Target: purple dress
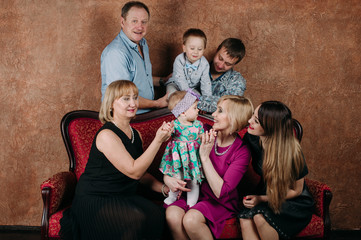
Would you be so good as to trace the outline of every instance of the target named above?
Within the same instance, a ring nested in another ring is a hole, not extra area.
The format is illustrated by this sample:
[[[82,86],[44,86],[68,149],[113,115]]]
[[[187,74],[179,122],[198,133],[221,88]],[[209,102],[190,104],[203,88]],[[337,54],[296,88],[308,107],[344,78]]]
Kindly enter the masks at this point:
[[[183,196],[177,201],[168,206],[175,205],[187,211],[190,209],[195,209],[201,212],[207,220],[208,225],[216,239],[220,236],[224,227],[226,220],[235,217],[239,211],[239,201],[237,189],[237,186],[245,173],[247,171],[251,156],[250,151],[238,135],[236,139],[228,151],[227,151],[228,147],[217,147],[217,152],[221,154],[225,151],[228,152],[223,155],[215,155],[214,145],[211,151],[210,156],[211,161],[216,171],[224,181],[219,199],[215,196],[206,180],[202,182],[200,197],[197,204],[190,208],[187,205],[185,197]]]

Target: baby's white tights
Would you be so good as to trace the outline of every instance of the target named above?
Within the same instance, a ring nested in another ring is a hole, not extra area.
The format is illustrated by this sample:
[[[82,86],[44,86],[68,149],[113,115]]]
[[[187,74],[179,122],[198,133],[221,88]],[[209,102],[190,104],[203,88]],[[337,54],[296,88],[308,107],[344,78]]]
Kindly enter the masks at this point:
[[[179,191],[173,192],[170,190],[168,194],[168,197],[164,199],[164,203],[168,204],[167,205],[171,204],[176,201],[179,193]]]
[[[194,206],[197,202],[199,197],[199,185],[196,180],[191,180],[193,181],[188,181],[187,187],[191,189],[191,191],[189,192],[187,192],[187,204],[190,207]],[[167,205],[171,204],[176,201],[179,193],[179,191],[174,192],[170,191],[169,190],[169,194],[167,198],[165,198],[164,203],[168,204]]]
[[[187,187],[191,189],[191,191],[189,192],[187,192],[187,205],[190,207],[194,206],[197,202],[199,197],[199,186],[200,186],[197,182],[197,180],[191,180],[193,181],[189,181],[187,185],[189,186]]]

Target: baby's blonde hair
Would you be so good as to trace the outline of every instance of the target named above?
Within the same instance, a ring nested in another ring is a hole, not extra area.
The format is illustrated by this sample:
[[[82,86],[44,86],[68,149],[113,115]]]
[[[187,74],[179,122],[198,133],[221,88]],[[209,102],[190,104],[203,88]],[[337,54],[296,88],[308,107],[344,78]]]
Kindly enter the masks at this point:
[[[168,108],[169,110],[173,110],[176,105],[183,99],[187,92],[185,91],[175,91],[177,92],[172,93],[169,98],[168,104]]]

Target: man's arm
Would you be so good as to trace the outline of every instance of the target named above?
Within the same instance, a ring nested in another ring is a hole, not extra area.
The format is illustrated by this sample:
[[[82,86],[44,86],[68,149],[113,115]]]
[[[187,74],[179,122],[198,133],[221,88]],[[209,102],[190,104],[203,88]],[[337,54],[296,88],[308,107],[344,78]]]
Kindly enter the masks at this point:
[[[203,65],[202,63],[202,70],[203,68],[201,75],[200,84],[201,94],[204,95],[208,96],[212,96],[212,91],[211,80],[209,74],[210,67],[206,59],[204,57],[200,60],[204,61],[203,60],[205,61]]]
[[[153,85],[158,87],[162,85],[161,83],[160,85],[160,81],[161,77],[155,76],[153,76],[152,80],[153,78]]]
[[[168,104],[167,99],[167,95],[164,95],[163,97],[156,100],[152,100],[144,98],[139,96],[139,109],[156,108],[162,108],[167,106]]]
[[[234,71],[232,75],[227,83],[226,88],[226,90],[223,94],[222,92],[222,96],[225,95],[236,95],[243,96],[246,89],[246,81],[240,73]]]
[[[198,108],[202,111],[209,113],[212,113],[216,111],[216,109],[217,103],[220,97],[221,96],[210,96],[202,95],[198,104]]]
[[[228,80],[221,89],[225,90],[221,92],[213,92],[213,96],[201,96],[201,99],[198,105],[198,108],[203,111],[210,113],[211,113],[217,110],[216,109],[217,103],[220,97],[226,95],[236,95],[243,96],[244,92],[246,89],[246,81],[242,76],[241,74],[237,72],[233,72],[233,73]]]
[[[173,72],[172,76],[178,88],[182,91],[184,91],[188,89],[189,87],[189,83],[187,82],[184,70],[184,65],[185,65],[183,53],[179,55],[178,55],[175,60],[173,66]]]

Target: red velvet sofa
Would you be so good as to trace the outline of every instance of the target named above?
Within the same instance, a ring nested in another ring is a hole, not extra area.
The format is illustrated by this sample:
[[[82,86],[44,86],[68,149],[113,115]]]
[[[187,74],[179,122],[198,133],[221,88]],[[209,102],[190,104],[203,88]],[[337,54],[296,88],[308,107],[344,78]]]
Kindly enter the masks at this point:
[[[86,165],[91,145],[95,134],[102,125],[98,118],[98,112],[82,110],[67,113],[61,121],[61,131],[69,159],[69,171],[59,172],[41,184],[41,192],[44,206],[42,215],[41,226],[41,237],[43,240],[48,239],[59,239],[60,221],[64,210],[70,206],[74,193],[76,184]],[[329,214],[329,207],[332,197],[331,189],[326,184],[310,179],[306,179],[306,182],[316,202],[315,211],[309,224],[302,232],[297,235],[297,238],[318,238],[329,239],[331,226]],[[144,148],[147,148],[153,138],[156,131],[163,121],[169,121],[174,119],[173,115],[166,109],[161,109],[147,113],[138,115],[131,123],[134,128],[141,132],[144,143]],[[240,229],[238,219],[234,218],[227,221],[220,239],[241,239]],[[257,185],[259,178],[253,171],[251,165],[243,178],[239,186],[240,193],[247,193]],[[153,163],[150,167],[148,171],[161,181],[162,175],[158,169],[159,164],[166,145],[164,142]],[[295,134],[301,141],[302,135],[302,126],[295,120]],[[205,124],[213,125],[213,121],[207,116],[200,115],[198,119]],[[160,195],[153,194],[154,199],[160,203],[162,199]],[[246,130],[242,130],[240,134],[242,137]]]

